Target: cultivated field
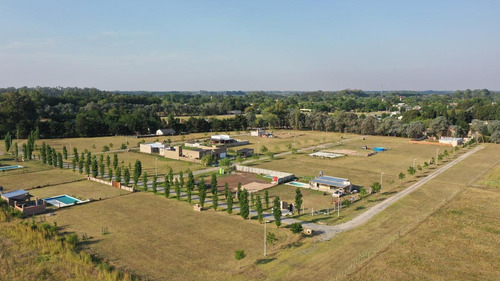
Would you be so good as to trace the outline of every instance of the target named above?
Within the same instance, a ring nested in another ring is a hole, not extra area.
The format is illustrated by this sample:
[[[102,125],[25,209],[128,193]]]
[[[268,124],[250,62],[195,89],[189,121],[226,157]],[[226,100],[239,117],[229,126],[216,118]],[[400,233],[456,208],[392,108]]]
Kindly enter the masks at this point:
[[[193,211],[192,206],[184,202],[178,202],[174,199],[168,199],[148,193],[142,192],[58,210],[55,216],[46,220],[55,221],[67,231],[80,234],[85,233],[92,237],[88,247],[109,259],[111,263],[121,268],[125,268],[140,275],[156,280],[243,280],[248,279],[244,271],[238,268],[238,264],[234,257],[234,250],[244,249],[248,257],[241,261],[242,268],[250,266],[257,260],[262,258],[263,226],[256,221],[245,221],[236,215],[229,215],[222,211],[216,212],[211,210],[200,212]],[[281,243],[292,241],[288,230],[276,230],[273,226],[268,225],[269,230],[276,233]],[[110,234],[102,235],[102,227],[107,227]],[[258,278],[258,274],[251,277]]]

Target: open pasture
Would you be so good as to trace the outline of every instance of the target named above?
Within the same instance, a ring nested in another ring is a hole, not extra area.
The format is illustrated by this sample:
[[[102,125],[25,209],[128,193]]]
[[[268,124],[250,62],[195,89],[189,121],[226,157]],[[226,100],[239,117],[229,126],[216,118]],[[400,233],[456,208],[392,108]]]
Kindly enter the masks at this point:
[[[16,173],[10,174],[11,172],[0,173],[0,186],[3,186],[6,191],[21,189],[28,189],[32,188],[36,186],[55,185],[59,184],[78,180],[83,178],[83,176],[70,170],[65,169],[51,168],[47,166],[47,170],[43,170],[39,171],[23,173]],[[28,166],[35,162],[33,161],[30,162],[25,162]]]
[[[109,259],[112,264],[153,280],[239,280],[258,279],[259,275],[247,276],[243,269],[238,269],[238,263],[234,258],[234,250],[244,249],[247,256],[240,264],[244,268],[249,266],[262,257],[262,242],[263,226],[256,221],[245,221],[236,215],[229,215],[222,211],[215,212],[211,210],[200,212],[193,211],[192,206],[184,202],[179,202],[174,199],[167,199],[162,196],[155,196],[150,193],[140,192],[110,199],[58,210],[55,216],[46,218],[50,221],[56,221],[65,231],[77,233],[80,237],[83,232],[92,238],[88,242],[88,247]],[[268,224],[268,230],[277,234],[280,244],[296,238],[291,237],[288,230],[277,229]],[[102,230],[105,226],[110,234],[103,235]],[[271,254],[277,245],[269,249]]]
[[[371,148],[378,146],[387,147],[388,151],[378,153],[369,157],[349,156],[332,159],[325,159],[308,156],[308,152],[280,157],[273,160],[265,160],[248,165],[256,167],[294,173],[296,176],[309,178],[317,176],[320,170],[326,175],[349,179],[353,185],[360,186],[367,188],[375,181],[380,181],[381,173],[384,173],[382,179],[382,192],[391,191],[401,183],[398,177],[400,172],[407,174],[408,167],[413,165],[414,158],[416,166],[421,165],[425,162],[429,162],[431,158],[436,156],[436,147],[412,144],[408,144],[408,139],[402,138],[389,137],[367,136],[364,141],[360,138],[341,145],[333,146],[337,149],[350,149],[355,150],[362,146],[367,146]],[[412,176],[406,175],[406,180],[411,179]],[[443,148],[438,149],[443,153]]]
[[[324,243],[318,243],[308,242],[301,246],[281,251],[276,260],[257,266],[259,270],[265,271],[267,280],[285,279],[290,280],[302,280],[305,275],[308,279],[329,280],[341,277],[352,264],[351,273],[362,268],[372,269],[375,260],[379,261],[383,268],[370,278],[365,280],[403,280],[408,278],[400,278],[392,273],[405,271],[406,263],[397,264],[398,260],[408,260],[408,257],[395,250],[393,262],[384,264],[384,258],[376,255],[391,248],[397,240],[400,233],[409,237],[413,235],[412,229],[417,228],[424,219],[446,203],[446,199],[453,200],[453,195],[458,194],[467,188],[466,183],[462,178],[472,178],[489,166],[500,156],[500,151],[497,146],[486,145],[486,148],[477,152],[386,209],[361,226],[334,236],[331,240]],[[426,274],[428,268],[430,274],[415,279],[436,280],[442,279],[449,273],[462,272],[457,266],[449,263],[455,262],[457,264],[469,263],[471,267],[479,263],[483,263],[483,259],[477,260],[459,252],[466,249],[470,244],[474,248],[473,253],[479,248],[490,256],[499,248],[497,244],[485,243],[485,240],[474,238],[489,230],[483,227],[478,229],[474,236],[465,236],[456,241],[468,240],[463,243],[456,243],[439,234],[444,230],[439,223],[434,223],[431,227],[427,227],[427,237],[438,244],[431,244],[425,239],[419,240],[420,245],[413,244],[420,249],[437,246],[443,255],[438,257],[428,255],[432,260],[422,262],[419,268],[421,274]],[[490,222],[489,207],[498,209],[498,199],[490,198],[485,201],[478,199],[469,202],[477,205],[479,212],[475,218],[479,220],[481,226]],[[468,278],[456,278],[461,280],[480,279],[493,280],[490,276],[498,276],[498,267],[484,264],[477,267],[484,275]],[[456,248],[450,254],[442,252],[443,245]],[[358,280],[363,275],[356,275],[350,280]],[[441,266],[431,265],[434,258]],[[492,268],[492,272],[485,272],[485,268]],[[487,207],[483,205],[491,203],[496,204]],[[496,257],[490,261],[498,260],[498,253]],[[468,201],[466,192],[463,198]],[[406,249],[411,250],[412,244]],[[433,238],[433,233],[438,236]],[[385,278],[387,273],[390,278]],[[483,210],[485,215],[481,217]],[[342,259],[342,263],[337,262]],[[392,266],[396,267],[393,271]]]
[[[55,185],[39,188],[31,189],[30,192],[31,194],[40,198],[46,198],[65,194],[77,198],[84,200],[92,198],[94,200],[111,198],[122,195],[129,194],[129,192],[122,190],[109,186],[95,182],[86,180],[82,180],[77,182]]]

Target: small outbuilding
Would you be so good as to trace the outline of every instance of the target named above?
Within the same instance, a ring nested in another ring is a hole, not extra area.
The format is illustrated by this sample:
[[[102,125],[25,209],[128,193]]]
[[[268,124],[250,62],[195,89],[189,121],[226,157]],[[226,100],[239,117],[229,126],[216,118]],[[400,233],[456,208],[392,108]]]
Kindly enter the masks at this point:
[[[166,129],[159,129],[156,131],[156,135],[161,136],[171,135],[175,135],[176,131],[174,129],[168,128]]]
[[[29,194],[29,192],[23,189],[10,192],[1,194],[2,199],[17,210],[21,212],[26,216],[34,215],[44,213],[46,209],[45,201],[39,199],[35,197],[35,200],[30,200],[33,196]]]
[[[463,144],[463,140],[462,138],[458,138],[444,137],[439,139],[439,143],[444,144],[449,144],[454,147]]]
[[[248,148],[243,148],[241,149],[240,149],[236,151],[237,155],[239,155],[246,158],[247,157],[251,157],[254,153],[254,149]]]

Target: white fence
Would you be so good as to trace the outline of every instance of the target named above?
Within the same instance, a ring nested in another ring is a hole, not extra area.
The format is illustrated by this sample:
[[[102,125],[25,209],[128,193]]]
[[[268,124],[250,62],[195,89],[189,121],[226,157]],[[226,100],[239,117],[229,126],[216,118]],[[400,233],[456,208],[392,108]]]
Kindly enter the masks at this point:
[[[262,175],[267,175],[275,177],[279,178],[278,179],[278,184],[286,183],[287,182],[292,181],[295,179],[295,175],[290,173],[276,171],[265,169],[251,167],[239,165],[235,165],[235,169],[238,171],[247,172]]]
[[[93,177],[87,176],[87,180],[89,180],[103,184],[118,188],[131,192],[133,192],[135,191],[134,187],[130,187],[123,185],[120,183],[116,181],[110,181],[99,179]]]

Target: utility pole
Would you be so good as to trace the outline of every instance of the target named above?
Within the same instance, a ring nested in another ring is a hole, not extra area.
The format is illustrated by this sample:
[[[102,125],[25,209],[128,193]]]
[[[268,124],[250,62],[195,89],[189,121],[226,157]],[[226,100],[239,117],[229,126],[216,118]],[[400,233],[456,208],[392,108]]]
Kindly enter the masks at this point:
[[[159,158],[155,158],[155,174],[157,177],[157,170],[158,172],[157,163],[157,159]]]
[[[438,153],[439,149],[437,149],[436,152],[435,164],[437,167],[438,157]]]
[[[415,168],[415,163],[416,159],[413,159],[413,168]]]
[[[338,219],[340,216],[340,208],[341,204],[340,197],[339,197],[337,209],[338,213]]]
[[[382,172],[381,172],[380,181],[380,186],[382,190],[383,175],[385,174]]]

